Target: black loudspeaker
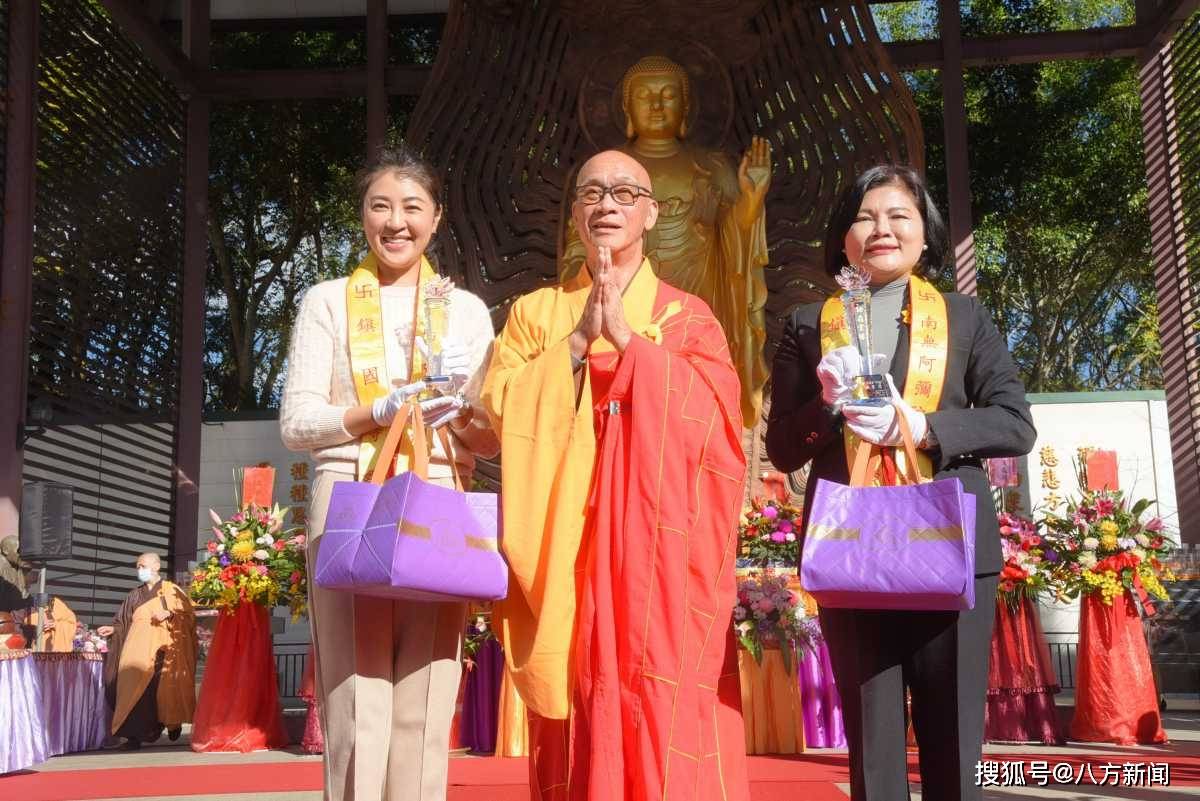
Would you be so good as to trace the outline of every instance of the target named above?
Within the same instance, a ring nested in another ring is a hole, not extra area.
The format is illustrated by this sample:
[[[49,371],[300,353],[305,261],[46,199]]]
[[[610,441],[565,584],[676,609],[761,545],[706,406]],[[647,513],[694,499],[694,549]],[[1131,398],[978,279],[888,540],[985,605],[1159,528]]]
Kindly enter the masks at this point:
[[[73,491],[69,485],[46,482],[28,482],[23,485],[23,489],[19,530],[20,554],[23,559],[36,562],[70,558],[72,554]]]

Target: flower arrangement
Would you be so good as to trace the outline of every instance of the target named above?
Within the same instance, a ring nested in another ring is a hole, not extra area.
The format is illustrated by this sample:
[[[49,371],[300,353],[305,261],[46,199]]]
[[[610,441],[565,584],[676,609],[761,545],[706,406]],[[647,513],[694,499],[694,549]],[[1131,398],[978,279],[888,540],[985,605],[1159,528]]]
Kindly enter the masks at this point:
[[[740,554],[754,566],[761,567],[783,564],[794,566],[798,561],[798,542],[801,524],[801,510],[794,506],[774,500],[755,498],[744,512],[739,527]]]
[[[1130,504],[1119,490],[1087,490],[1080,499],[1069,500],[1065,516],[1049,512],[1043,517],[1050,545],[1061,557],[1061,565],[1055,573],[1059,599],[1072,599],[1082,595],[1097,593],[1105,604],[1112,605],[1113,598],[1131,590],[1150,612],[1149,597],[1165,600],[1169,597],[1161,581],[1173,581],[1175,577],[1161,560],[1173,549],[1173,543],[1164,536],[1165,523],[1156,515],[1143,522],[1141,518],[1152,502],[1146,499]]]
[[[255,603],[269,608],[284,605],[290,607],[294,621],[307,610],[307,582],[305,556],[305,536],[299,528],[283,531],[285,509],[275,505],[269,508],[251,504],[225,521],[210,509],[214,538],[205,545],[210,556],[194,571],[190,594],[196,605],[231,611],[241,603]]]
[[[92,653],[99,653],[103,654],[108,652],[108,644],[107,639],[99,635],[95,630],[91,629],[84,623],[77,623],[75,635],[73,641],[73,650],[77,652]]]
[[[811,649],[820,636],[818,624],[799,596],[787,587],[789,577],[768,571],[760,575],[753,574],[739,581],[737,600],[733,613],[733,627],[740,643],[761,663],[764,647],[774,646],[780,648],[786,671],[791,672],[792,649],[799,654]]]
[[[1024,597],[1036,601],[1036,596],[1051,589],[1061,558],[1058,551],[1038,534],[1036,524],[1032,521],[1014,514],[1005,512],[998,515],[998,519],[1004,563],[997,591],[999,598],[1015,609]]]

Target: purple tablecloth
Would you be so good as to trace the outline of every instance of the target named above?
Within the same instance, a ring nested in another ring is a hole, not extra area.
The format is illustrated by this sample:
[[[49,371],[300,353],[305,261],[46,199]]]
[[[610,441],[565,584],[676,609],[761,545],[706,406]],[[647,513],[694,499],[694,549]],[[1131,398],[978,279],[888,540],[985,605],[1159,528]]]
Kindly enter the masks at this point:
[[[49,759],[49,753],[40,684],[32,657],[28,655],[13,657],[10,653],[0,654],[0,774],[23,769]]]
[[[827,646],[823,639],[818,639],[814,651],[806,652],[800,662],[798,670],[804,723],[805,746],[811,748],[840,748],[846,746],[846,741],[842,710]]]
[[[476,665],[468,676],[464,701],[461,735],[462,743],[473,751],[490,753],[495,750],[497,735],[497,717],[499,696],[504,664],[504,656],[499,642],[492,638],[481,644],[473,658]]]
[[[107,739],[108,712],[103,689],[103,660],[97,655],[74,653],[26,653],[20,656],[8,655],[0,659],[0,773],[24,769],[59,754],[99,749]]]

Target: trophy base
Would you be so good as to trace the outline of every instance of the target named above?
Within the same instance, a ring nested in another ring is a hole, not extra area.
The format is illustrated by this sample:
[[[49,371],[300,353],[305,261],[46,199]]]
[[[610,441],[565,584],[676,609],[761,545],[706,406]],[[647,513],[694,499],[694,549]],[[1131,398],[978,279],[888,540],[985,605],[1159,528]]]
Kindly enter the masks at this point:
[[[427,375],[421,379],[426,385],[436,385],[452,383],[454,377],[447,375]]]
[[[853,392],[854,398],[846,405],[867,406],[882,406],[891,404],[891,393],[885,377],[881,373],[856,376]]]

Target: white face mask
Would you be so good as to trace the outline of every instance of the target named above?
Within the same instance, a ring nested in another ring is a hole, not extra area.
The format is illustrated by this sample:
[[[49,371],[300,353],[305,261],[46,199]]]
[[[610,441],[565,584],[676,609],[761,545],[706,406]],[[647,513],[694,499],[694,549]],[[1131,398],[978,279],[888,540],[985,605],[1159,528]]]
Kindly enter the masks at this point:
[[[146,583],[152,580],[156,572],[147,567],[138,567],[137,572],[138,578],[141,583]]]

